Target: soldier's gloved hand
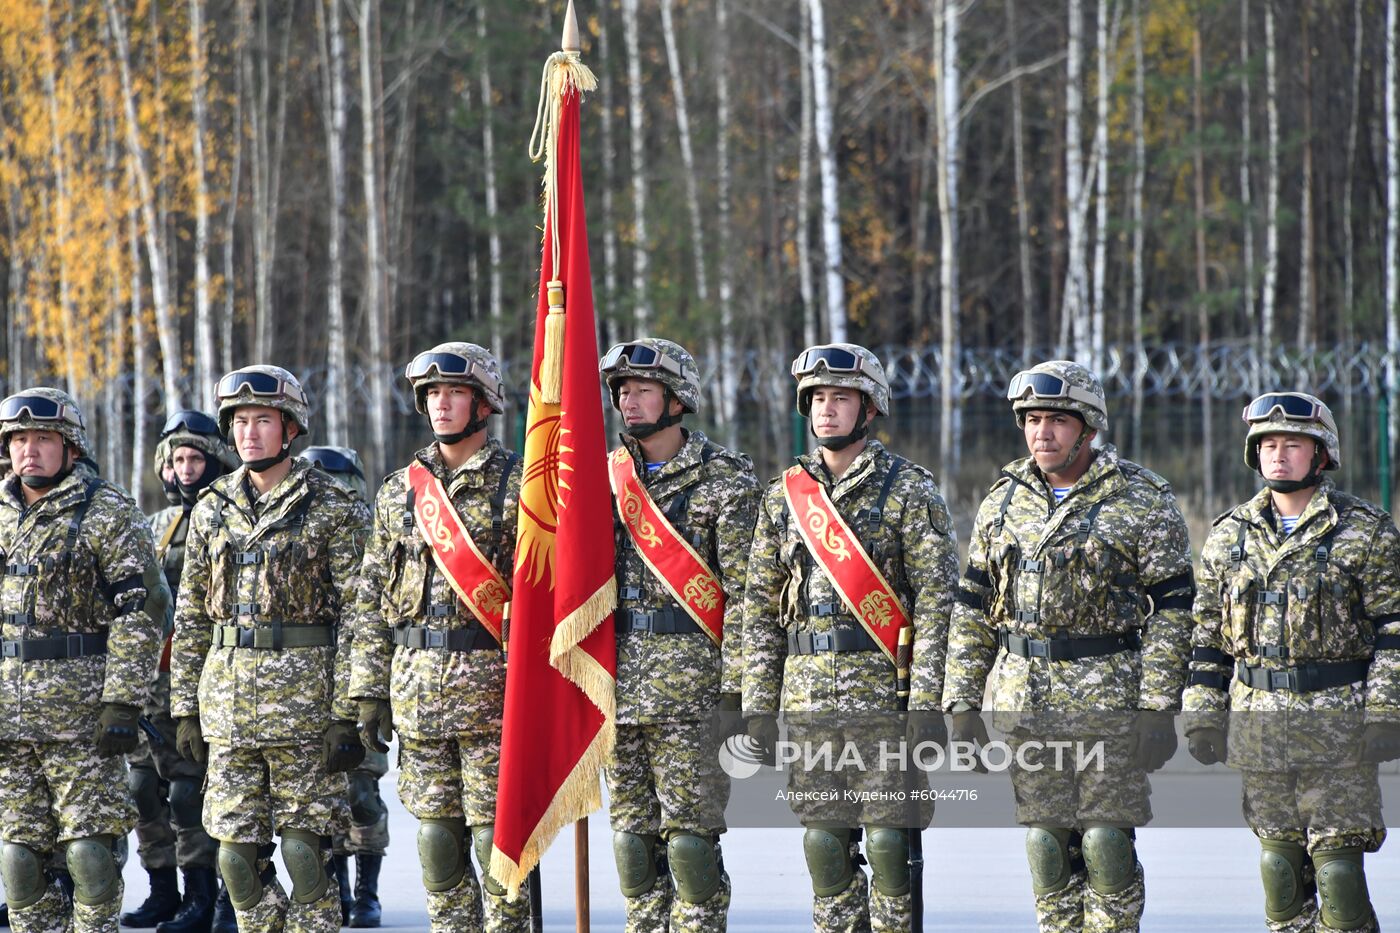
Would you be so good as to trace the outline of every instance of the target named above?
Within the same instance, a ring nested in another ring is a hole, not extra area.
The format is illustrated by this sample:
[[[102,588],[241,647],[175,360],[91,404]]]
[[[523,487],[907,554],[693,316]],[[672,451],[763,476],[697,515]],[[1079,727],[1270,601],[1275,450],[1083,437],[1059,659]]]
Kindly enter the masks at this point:
[[[177,722],[176,750],[184,758],[199,764],[206,764],[208,755],[208,747],[203,737],[199,716],[180,717]]]
[[[712,724],[716,737],[722,740],[733,736],[746,734],[746,724],[741,714],[741,695],[737,692],[725,692],[720,694],[712,719]]]
[[[955,711],[951,715],[951,743],[962,742],[975,743],[985,749],[990,743],[990,738],[980,711],[976,710]],[[979,757],[975,761],[974,770],[980,773],[986,773],[986,768]]]
[[[942,748],[948,741],[948,731],[943,715],[940,711],[909,711],[906,727],[906,737],[908,745],[911,749],[925,743],[931,743]]]
[[[1361,760],[1368,763],[1382,763],[1400,758],[1400,723],[1392,722],[1370,722],[1364,728],[1361,739]]]
[[[1226,734],[1222,729],[1211,726],[1204,726],[1190,730],[1188,734],[1188,749],[1193,758],[1205,766],[1225,761],[1226,756]]]
[[[358,700],[358,727],[364,747],[370,750],[382,753],[387,752],[393,729],[392,707],[387,700],[370,698]]]
[[[330,773],[351,771],[364,760],[366,749],[360,739],[357,723],[347,720],[335,720],[326,728],[323,739],[323,762]]]
[[[779,727],[775,716],[767,714],[759,714],[751,717],[747,720],[746,732],[758,745],[762,757],[761,763],[772,767],[776,762],[776,746],[779,736]]]
[[[1135,761],[1137,766],[1148,772],[1156,772],[1174,755],[1179,745],[1172,713],[1160,711],[1139,711],[1135,723]]]
[[[138,721],[140,714],[140,709],[132,705],[108,702],[103,704],[94,736],[97,751],[102,756],[107,757],[134,752],[139,744],[139,730]]]

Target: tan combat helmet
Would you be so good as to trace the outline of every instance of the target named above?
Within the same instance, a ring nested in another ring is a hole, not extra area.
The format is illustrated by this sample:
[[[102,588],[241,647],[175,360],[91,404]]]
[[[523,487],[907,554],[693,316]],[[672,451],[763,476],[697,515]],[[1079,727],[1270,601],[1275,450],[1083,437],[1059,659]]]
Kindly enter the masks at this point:
[[[1249,426],[1245,440],[1244,461],[1253,470],[1259,470],[1258,444],[1264,436],[1274,434],[1295,434],[1314,438],[1327,453],[1327,462],[1324,469],[1337,470],[1341,463],[1338,430],[1333,416],[1328,406],[1315,396],[1300,392],[1276,391],[1260,395],[1245,406],[1241,417]]]
[[[1104,389],[1098,377],[1080,363],[1066,360],[1054,360],[1041,363],[1029,369],[1017,373],[1008,384],[1007,398],[1011,401],[1018,427],[1024,427],[1024,412],[1034,410],[1056,410],[1072,412],[1080,416],[1087,427],[1099,431],[1106,431],[1108,427],[1107,410]]]

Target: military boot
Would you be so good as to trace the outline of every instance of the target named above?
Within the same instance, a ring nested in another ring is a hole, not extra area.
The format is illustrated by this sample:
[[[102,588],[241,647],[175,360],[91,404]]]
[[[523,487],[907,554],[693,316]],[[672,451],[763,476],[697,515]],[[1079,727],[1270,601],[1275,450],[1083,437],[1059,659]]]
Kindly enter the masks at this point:
[[[208,933],[213,918],[214,906],[218,891],[218,886],[213,868],[201,866],[193,866],[183,869],[185,884],[184,899],[180,908],[171,919],[156,926],[157,933]]]
[[[127,927],[146,928],[152,927],[173,917],[182,904],[178,888],[175,867],[146,869],[150,880],[150,892],[147,898],[139,907],[120,916],[120,924]]]
[[[215,900],[213,915],[210,928],[211,933],[238,933],[238,929],[235,912],[231,904],[226,887],[221,881],[218,886],[218,894]]]
[[[349,855],[334,855],[333,860],[335,877],[339,890],[339,897],[342,927],[349,925],[350,916],[353,900],[349,876]]]
[[[354,901],[349,913],[349,926],[353,928],[378,928],[381,924],[381,907],[378,895],[378,882],[383,856],[376,854],[355,854],[356,867],[354,893]]]
[[[9,911],[7,903],[0,903],[0,927],[9,928]]]

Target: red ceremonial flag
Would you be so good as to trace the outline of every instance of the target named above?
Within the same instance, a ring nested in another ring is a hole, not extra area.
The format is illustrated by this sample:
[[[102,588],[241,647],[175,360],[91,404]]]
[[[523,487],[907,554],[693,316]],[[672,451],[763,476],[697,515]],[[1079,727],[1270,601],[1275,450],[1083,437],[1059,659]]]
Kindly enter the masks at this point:
[[[596,86],[592,74],[579,62],[576,50],[553,54],[546,68],[541,124],[544,145],[535,153],[546,158],[544,239],[509,629],[508,657],[496,820],[490,872],[514,894],[560,829],[601,806],[599,770],[613,747],[616,660],[612,613],[616,606],[612,511],[579,151],[580,94]]]

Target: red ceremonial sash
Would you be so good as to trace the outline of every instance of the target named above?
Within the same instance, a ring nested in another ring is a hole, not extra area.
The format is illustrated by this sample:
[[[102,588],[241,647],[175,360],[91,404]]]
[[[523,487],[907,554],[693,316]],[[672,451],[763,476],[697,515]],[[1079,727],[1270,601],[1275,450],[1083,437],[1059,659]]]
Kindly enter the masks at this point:
[[[871,559],[835,507],[824,488],[801,466],[793,466],[786,471],[783,479],[786,501],[806,546],[850,611],[878,644],[890,661],[894,663],[899,631],[912,623],[907,612],[882,572]]]
[[[669,522],[638,479],[633,459],[625,448],[618,448],[610,455],[610,479],[618,510],[638,552],[649,569],[716,645],[722,641],[725,593],[707,564]]]
[[[504,612],[510,595],[509,588],[500,574],[478,549],[454,508],[441,481],[417,460],[408,466],[408,479],[414,494],[414,512],[419,533],[428,545],[439,570],[463,603],[498,642],[502,642]]]

